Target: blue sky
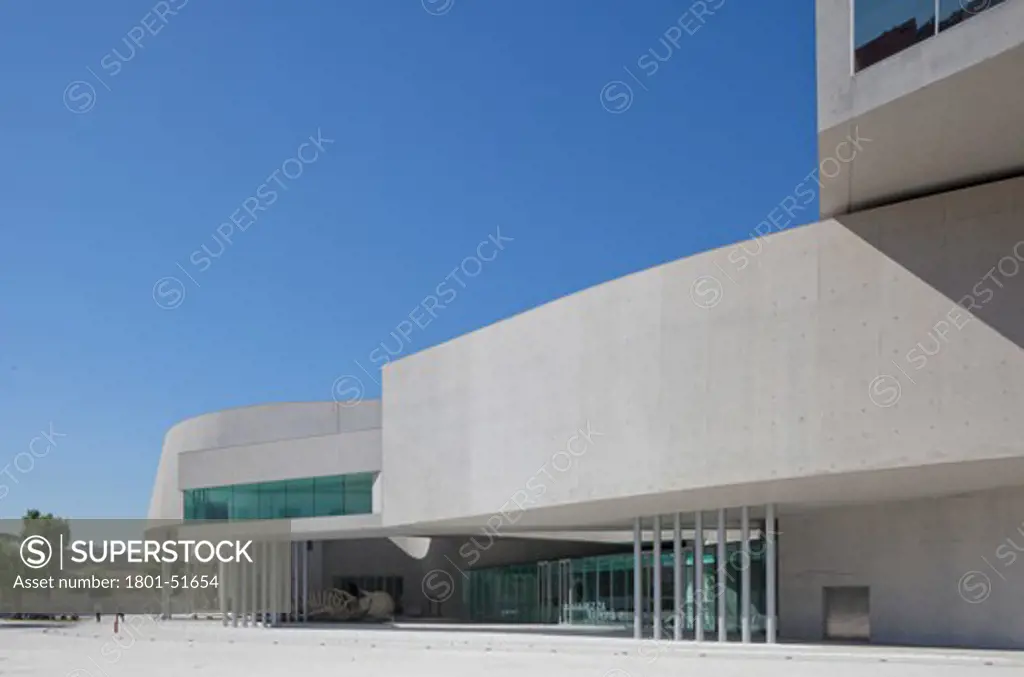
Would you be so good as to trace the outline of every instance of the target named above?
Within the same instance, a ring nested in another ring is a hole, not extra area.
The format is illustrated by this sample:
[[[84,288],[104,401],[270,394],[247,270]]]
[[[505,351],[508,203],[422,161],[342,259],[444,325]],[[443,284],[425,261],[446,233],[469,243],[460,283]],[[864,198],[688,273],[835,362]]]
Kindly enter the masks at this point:
[[[380,390],[354,363],[378,377],[371,351],[399,347],[391,332],[498,228],[508,242],[491,256],[424,327],[405,332],[400,354],[410,354],[543,303],[625,274],[748,237],[753,229],[816,165],[813,4],[707,0],[719,10],[695,19],[689,0],[598,0],[285,2],[281,0],[107,0],[103,3],[41,2],[0,4],[0,57],[7,65],[0,120],[2,199],[0,208],[0,518],[17,516],[30,506],[74,517],[144,516],[164,434],[176,421],[208,411],[270,401],[330,400],[338,376],[360,374],[369,397]],[[52,428],[55,445],[29,443]]]

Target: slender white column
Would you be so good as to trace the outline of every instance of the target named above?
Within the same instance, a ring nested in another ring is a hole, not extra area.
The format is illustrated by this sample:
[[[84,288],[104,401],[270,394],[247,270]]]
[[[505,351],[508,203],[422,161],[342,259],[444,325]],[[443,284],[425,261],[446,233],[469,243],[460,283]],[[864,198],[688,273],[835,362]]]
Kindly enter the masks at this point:
[[[718,641],[723,642],[728,641],[727,613],[727,541],[726,520],[727,514],[725,509],[719,509],[717,520],[717,534],[716,555],[717,577],[716,594]]]
[[[278,568],[274,574],[273,581],[274,594],[273,607],[273,625],[278,625],[284,623],[286,613],[288,613],[288,543],[279,543],[276,549],[275,558]]]
[[[662,538],[662,528],[661,515],[654,516],[653,551],[653,578],[654,584],[653,599],[653,634],[655,639],[660,640],[662,636],[662,550],[661,546]]]
[[[294,567],[295,543],[289,540],[287,551],[285,554],[285,564],[287,574],[284,581],[285,586],[284,591],[287,606],[285,616],[286,623],[293,608],[295,583],[293,578],[294,572]]]
[[[249,601],[247,598],[249,595],[249,569],[244,562],[239,562],[239,585],[240,591],[239,600],[239,608],[242,612],[242,627],[245,628],[249,627]]]
[[[249,565],[250,575],[250,585],[251,607],[250,619],[252,627],[256,627],[258,611],[259,607],[258,602],[258,590],[259,562],[258,545],[255,544],[254,550],[256,554],[253,563]]]
[[[251,597],[252,604],[251,609],[251,624],[253,628],[257,627],[258,616],[260,607],[259,594],[260,568],[259,544],[254,541],[253,550],[254,550],[253,563],[250,567],[251,571],[250,581]]]
[[[674,620],[673,635],[674,640],[678,641],[682,639],[683,621],[683,559],[681,517],[680,513],[675,513],[673,527],[673,575],[674,609],[673,616]]]
[[[777,643],[777,592],[776,588],[777,566],[777,534],[775,510],[775,505],[770,503],[766,507],[765,535],[766,541],[766,639],[768,643]]]
[[[271,546],[269,542],[261,543],[261,579],[260,583],[261,589],[260,595],[261,599],[261,604],[262,620],[265,628],[270,627],[270,574],[272,565],[271,560]]]
[[[163,583],[161,586],[161,618],[165,620],[170,618],[171,614],[171,589],[170,584],[172,572],[170,563],[165,562],[161,564],[161,576]],[[188,579],[187,564],[185,570],[186,582]]]
[[[642,523],[641,518],[636,518],[634,522],[634,639],[642,639],[642,616],[643,594],[642,557]]]
[[[290,577],[291,587],[290,610],[292,619],[297,621],[299,590],[298,566],[299,554],[299,541],[293,541],[290,551]]]
[[[270,564],[268,569],[266,583],[267,605],[267,626],[271,628],[275,625],[274,621],[276,620],[275,613],[278,612],[278,571],[281,567],[278,557],[278,543],[274,542],[270,542],[267,546],[267,560]]]
[[[309,543],[303,540],[302,547],[302,619],[303,623],[308,623],[309,579]]]
[[[232,620],[232,626],[237,628],[239,624],[240,608],[240,599],[242,587],[240,564],[236,562],[227,565],[232,574],[231,600]]]
[[[292,584],[290,576],[291,568],[290,563],[291,559],[290,552],[290,540],[288,544],[282,542],[280,551],[281,565],[280,588],[281,614],[282,624],[287,623],[289,615],[292,609],[290,601],[290,588]]]
[[[751,615],[750,611],[751,601],[751,591],[750,587],[751,581],[751,556],[749,539],[750,535],[749,512],[749,506],[742,506],[741,511],[741,559],[742,563],[741,576],[741,641],[748,644],[751,640]]]
[[[218,562],[218,598],[219,610],[222,616],[222,625],[226,627],[228,624],[228,617],[227,598],[229,581],[228,576],[228,567],[222,562]]]
[[[695,618],[694,622],[695,632],[695,641],[704,641],[704,613],[705,597],[703,563],[703,550],[704,540],[703,515],[702,511],[696,511],[695,516],[694,557],[694,579]]]

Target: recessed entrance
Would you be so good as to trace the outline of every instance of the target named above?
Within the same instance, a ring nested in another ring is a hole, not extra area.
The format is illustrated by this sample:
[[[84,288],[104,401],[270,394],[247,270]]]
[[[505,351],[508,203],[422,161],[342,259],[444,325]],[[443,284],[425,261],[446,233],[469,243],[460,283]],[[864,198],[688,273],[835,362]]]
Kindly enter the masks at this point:
[[[826,639],[833,640],[866,642],[870,640],[870,622],[869,587],[824,587],[824,633]]]

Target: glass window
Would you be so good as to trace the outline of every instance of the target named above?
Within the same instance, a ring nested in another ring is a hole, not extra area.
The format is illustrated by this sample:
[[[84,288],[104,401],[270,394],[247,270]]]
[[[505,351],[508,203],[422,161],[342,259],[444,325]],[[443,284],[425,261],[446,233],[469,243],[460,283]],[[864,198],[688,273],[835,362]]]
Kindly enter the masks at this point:
[[[854,0],[854,37],[855,71],[859,71],[936,34],[935,0]],[[961,0],[952,0],[958,4]],[[980,0],[982,4],[988,0]]]
[[[229,520],[273,519],[347,515],[372,513],[372,496],[375,473],[355,473],[357,474],[287,480],[270,482],[183,490],[183,513],[186,520]]]
[[[287,481],[261,483],[259,490],[259,519],[278,519],[286,517],[287,507]]]
[[[287,481],[287,501],[286,516],[290,518],[311,517],[316,516],[314,497],[314,478],[308,479],[296,479]]]
[[[213,520],[228,520],[230,517],[230,506],[232,495],[232,487],[220,487],[205,489],[203,493],[205,494],[201,509],[200,519]]]
[[[314,479],[315,514],[321,516],[344,515],[344,484],[343,475],[334,477],[319,477]]]
[[[1002,3],[1006,0],[940,0],[939,13],[939,30],[942,31],[969,19],[981,12]]]
[[[195,496],[196,490],[184,490],[183,495],[183,514],[185,520],[193,520],[197,519],[195,504]]]
[[[368,514],[372,512],[372,495],[373,473],[362,473],[345,476],[344,495],[344,514]]]
[[[259,489],[260,485],[256,484],[248,485],[234,485],[230,515],[230,519],[235,520],[241,520],[258,519],[259,515]]]

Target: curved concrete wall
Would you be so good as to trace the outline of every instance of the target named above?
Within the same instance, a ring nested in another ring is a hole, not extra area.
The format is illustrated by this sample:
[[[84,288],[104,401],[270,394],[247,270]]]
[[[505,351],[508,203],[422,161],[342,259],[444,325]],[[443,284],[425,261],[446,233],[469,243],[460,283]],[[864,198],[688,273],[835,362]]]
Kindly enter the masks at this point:
[[[343,406],[334,402],[290,403],[254,406],[207,414],[179,423],[166,434],[149,513],[150,519],[180,519],[182,515],[181,490],[190,488],[362,472],[381,471],[381,409],[379,400]]]
[[[642,514],[765,502],[859,501],[1020,482],[1024,420],[1015,407],[1024,390],[1024,317],[1020,312],[1024,275],[999,274],[994,283],[983,277],[1009,255],[1008,273],[1024,265],[1014,254],[1024,216],[1024,180],[1015,180],[928,198],[811,225],[660,266],[570,296],[384,367],[384,521],[387,525],[518,512],[516,498],[527,510],[502,522],[521,528],[542,526],[533,516],[577,506],[565,524],[597,523]],[[973,297],[979,318],[970,322],[954,301]],[[576,432],[589,423],[598,434],[587,447]],[[952,464],[973,464],[968,473],[948,472]]]

